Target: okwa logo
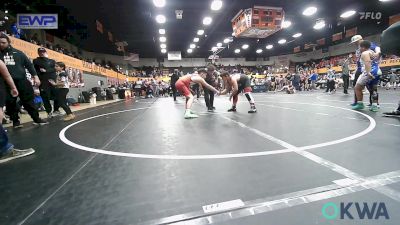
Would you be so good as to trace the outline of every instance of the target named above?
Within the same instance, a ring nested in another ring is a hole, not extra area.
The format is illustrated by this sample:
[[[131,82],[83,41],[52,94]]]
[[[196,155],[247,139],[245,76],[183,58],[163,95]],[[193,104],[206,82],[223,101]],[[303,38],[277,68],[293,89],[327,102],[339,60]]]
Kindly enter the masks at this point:
[[[322,208],[322,214],[327,220],[344,219],[351,219],[349,220],[358,219],[362,220],[366,219],[371,220],[386,219],[386,220],[390,219],[387,209],[384,203],[380,202],[379,203],[375,202],[371,204],[365,202],[361,203],[356,202],[340,203],[340,206],[332,202],[327,202]]]

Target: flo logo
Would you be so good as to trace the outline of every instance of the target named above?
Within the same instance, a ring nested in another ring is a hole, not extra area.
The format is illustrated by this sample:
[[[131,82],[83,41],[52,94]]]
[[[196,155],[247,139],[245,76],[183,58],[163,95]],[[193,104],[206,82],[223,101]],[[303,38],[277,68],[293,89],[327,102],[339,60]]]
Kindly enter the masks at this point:
[[[384,203],[380,202],[380,203],[375,202],[371,204],[365,203],[366,202],[361,203],[355,202],[344,203],[340,203],[340,206],[332,202],[327,202],[322,208],[322,214],[327,220],[344,219],[351,219],[349,220],[358,219],[362,220],[366,219],[371,220],[386,219],[386,220],[390,219],[387,209]]]
[[[382,17],[382,13],[380,12],[362,12],[358,13],[360,14],[360,20],[369,20],[367,19],[376,20],[380,20]]]

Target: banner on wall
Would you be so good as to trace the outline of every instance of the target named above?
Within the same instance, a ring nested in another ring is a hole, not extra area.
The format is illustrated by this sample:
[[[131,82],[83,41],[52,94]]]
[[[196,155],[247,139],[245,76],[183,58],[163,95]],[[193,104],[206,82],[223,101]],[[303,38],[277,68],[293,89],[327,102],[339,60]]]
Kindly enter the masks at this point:
[[[397,15],[390,16],[389,19],[389,26],[399,21],[400,21],[400,14],[395,14]]]
[[[126,61],[137,62],[139,61],[139,54],[131,53],[130,53],[126,56],[124,56],[124,60]]]
[[[98,66],[63,54],[46,48],[46,50],[50,58],[56,61],[65,63],[67,67],[77,69],[84,72],[92,73],[108,77],[112,77],[117,78],[124,80],[126,79],[126,76],[118,73],[112,70],[109,70],[103,67]],[[38,57],[37,50],[40,46],[12,37],[9,37],[11,41],[12,46],[17,49],[25,53],[30,59],[34,59]],[[137,78],[129,77],[129,81],[133,81],[137,80]]]
[[[68,76],[70,88],[79,88],[84,87],[83,72],[84,71],[75,68],[67,67],[66,70],[66,72]]]
[[[398,59],[396,59],[382,60],[379,65],[381,68],[386,67],[400,66],[400,58]],[[323,74],[323,73],[327,73],[328,68],[321,68],[323,69],[318,69],[318,73]],[[339,66],[331,68],[337,72],[341,72],[342,70],[341,66]],[[351,64],[349,67],[350,70],[353,71],[356,69],[356,64]]]
[[[351,37],[357,34],[357,27],[356,27],[346,30],[345,36],[346,38]]]
[[[321,46],[324,45],[325,45],[326,41],[325,42],[325,38],[320,38],[322,39],[317,40],[317,44]]]
[[[343,38],[343,34],[344,33],[340,32],[338,33],[337,33],[333,35],[332,34],[332,39],[333,43],[335,41],[341,40]]]

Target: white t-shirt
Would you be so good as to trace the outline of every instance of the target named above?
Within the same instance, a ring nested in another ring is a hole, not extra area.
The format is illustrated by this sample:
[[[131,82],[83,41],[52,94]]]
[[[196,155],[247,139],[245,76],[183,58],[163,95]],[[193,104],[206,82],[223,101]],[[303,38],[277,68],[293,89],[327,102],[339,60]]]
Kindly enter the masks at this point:
[[[64,83],[64,85],[60,87],[57,88],[67,88],[68,90],[69,86],[70,88],[68,76],[66,72],[64,71],[60,72],[58,75],[58,79],[59,81]]]

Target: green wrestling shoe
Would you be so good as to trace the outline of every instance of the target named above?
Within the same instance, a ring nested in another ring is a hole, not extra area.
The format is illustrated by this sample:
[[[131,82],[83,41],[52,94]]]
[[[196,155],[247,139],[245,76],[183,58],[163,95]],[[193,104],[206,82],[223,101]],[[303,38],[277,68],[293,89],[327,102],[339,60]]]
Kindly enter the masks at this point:
[[[352,109],[355,110],[359,110],[364,109],[364,104],[362,103],[357,103],[356,105],[352,106]]]
[[[198,118],[199,116],[195,114],[189,110],[189,111],[186,112],[184,116],[185,119],[189,119]]]
[[[378,112],[379,110],[378,106],[374,105],[373,104],[370,108],[370,111],[374,112]]]

